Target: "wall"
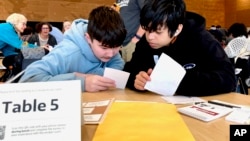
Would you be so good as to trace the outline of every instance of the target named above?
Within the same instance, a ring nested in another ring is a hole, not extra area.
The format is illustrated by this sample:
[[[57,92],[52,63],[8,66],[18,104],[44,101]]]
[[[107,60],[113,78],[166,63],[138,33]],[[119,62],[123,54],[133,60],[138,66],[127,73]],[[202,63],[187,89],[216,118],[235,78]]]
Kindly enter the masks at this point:
[[[240,22],[245,24],[248,27],[250,27],[250,1],[248,0],[226,0],[225,3],[226,8],[225,15],[225,26],[228,27],[232,24],[236,22]]]
[[[0,20],[5,20],[8,15],[14,12],[22,13],[27,17],[29,21],[43,21],[58,22],[66,20],[72,20],[79,17],[83,18],[87,18],[90,11],[95,7],[102,5],[110,5],[116,0],[0,0]],[[206,18],[206,23],[207,21],[206,27],[208,28],[212,25],[216,25],[220,24],[223,27],[227,28],[233,23],[237,21],[245,23],[248,26],[250,26],[250,14],[245,14],[250,12],[250,0],[185,0],[187,6],[187,10],[199,13]]]
[[[83,18],[87,18],[89,13],[91,9],[100,5],[108,5],[112,4],[113,0],[0,0],[0,20],[5,20],[8,15],[14,12],[21,13],[25,15],[28,19],[30,21],[57,21],[72,20],[76,18],[82,17]]]
[[[206,20],[206,27],[208,28],[212,25],[221,25],[223,28],[225,24],[225,6],[224,4],[226,0],[185,0],[187,6],[187,10],[190,11],[192,11],[201,14]]]

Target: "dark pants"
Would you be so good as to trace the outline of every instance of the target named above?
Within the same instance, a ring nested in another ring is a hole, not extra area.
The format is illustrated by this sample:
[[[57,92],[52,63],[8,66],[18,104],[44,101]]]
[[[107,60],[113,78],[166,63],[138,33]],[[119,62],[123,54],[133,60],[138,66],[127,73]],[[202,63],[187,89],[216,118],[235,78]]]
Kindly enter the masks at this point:
[[[17,55],[12,55],[4,57],[3,62],[2,61],[3,65],[7,68],[7,72],[10,68],[11,67],[12,67],[12,71],[13,75],[15,75],[19,73],[20,71],[21,73],[22,67],[22,63],[23,57],[21,53]]]
[[[238,76],[236,76],[240,79],[241,83],[240,81],[241,84],[240,87],[241,85],[240,89],[240,93],[247,94],[248,94],[248,87],[246,83],[246,79],[248,79],[250,75],[250,61],[249,59],[245,59],[239,58],[238,59],[235,65],[235,68],[241,68],[242,70]]]

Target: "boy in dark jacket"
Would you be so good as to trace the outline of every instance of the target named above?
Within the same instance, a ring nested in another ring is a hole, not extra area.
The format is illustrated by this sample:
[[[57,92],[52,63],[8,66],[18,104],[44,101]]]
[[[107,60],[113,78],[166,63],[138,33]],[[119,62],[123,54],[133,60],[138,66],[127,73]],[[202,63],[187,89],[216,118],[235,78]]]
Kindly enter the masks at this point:
[[[163,53],[167,54],[186,69],[186,73],[178,88],[177,89],[176,94],[180,95],[195,96],[214,95],[216,94],[227,93],[235,90],[236,83],[233,64],[229,60],[219,42],[215,40],[205,28],[205,19],[200,15],[186,11],[186,7],[183,0],[147,0],[141,12],[140,21],[141,25],[146,32],[142,39],[137,43],[135,51],[130,62],[126,63],[124,70],[131,73],[127,85],[129,88],[141,91],[145,91],[144,87],[147,81],[150,81],[150,75],[155,65],[154,58],[154,54],[159,56]],[[164,87],[169,87],[166,83]]]

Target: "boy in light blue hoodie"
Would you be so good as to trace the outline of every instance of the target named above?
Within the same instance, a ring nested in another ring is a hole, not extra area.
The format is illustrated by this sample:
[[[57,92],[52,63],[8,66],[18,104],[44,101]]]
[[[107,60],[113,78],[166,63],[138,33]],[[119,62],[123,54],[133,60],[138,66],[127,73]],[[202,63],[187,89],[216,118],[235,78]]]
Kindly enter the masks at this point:
[[[120,48],[122,43],[126,36],[126,32],[125,27],[123,21],[118,13],[114,10],[109,7],[105,6],[101,6],[91,10],[88,20],[82,19],[78,19],[74,20],[70,29],[65,33],[64,38],[49,54],[45,56],[40,60],[33,63],[27,67],[24,74],[18,82],[27,82],[50,81],[73,80],[81,80],[82,91],[95,92],[109,89],[111,87],[115,87],[115,81],[108,78],[103,77],[105,67],[107,67],[122,70],[124,66],[124,62],[119,53]]]

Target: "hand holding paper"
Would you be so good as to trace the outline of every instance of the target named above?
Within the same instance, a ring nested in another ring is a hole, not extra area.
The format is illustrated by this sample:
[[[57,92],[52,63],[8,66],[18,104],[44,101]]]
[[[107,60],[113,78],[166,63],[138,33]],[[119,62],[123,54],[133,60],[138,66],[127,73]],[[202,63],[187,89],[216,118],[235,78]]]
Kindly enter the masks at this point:
[[[178,87],[186,72],[184,68],[169,56],[163,53],[160,57],[157,63],[150,76],[151,80],[146,83],[145,88],[146,89],[153,92],[163,95],[174,95]]]
[[[104,73],[104,77],[105,77],[115,80],[116,84],[116,88],[124,89],[126,85],[128,78],[130,74],[130,73],[115,69],[109,68],[105,68]]]

